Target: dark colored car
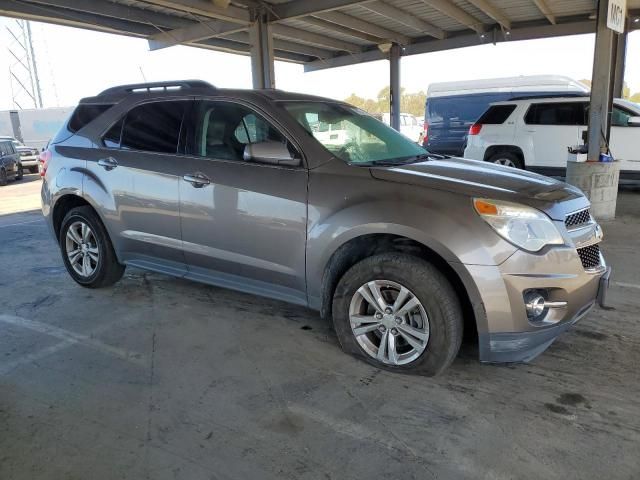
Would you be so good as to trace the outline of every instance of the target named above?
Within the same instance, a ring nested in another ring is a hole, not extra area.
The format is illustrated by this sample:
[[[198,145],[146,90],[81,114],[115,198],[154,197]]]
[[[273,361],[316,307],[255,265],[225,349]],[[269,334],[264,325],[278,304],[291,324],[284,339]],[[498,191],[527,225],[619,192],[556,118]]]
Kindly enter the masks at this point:
[[[20,160],[20,156],[15,147],[11,139],[0,139],[0,186],[5,186],[9,180],[20,180],[23,176],[23,168]]]

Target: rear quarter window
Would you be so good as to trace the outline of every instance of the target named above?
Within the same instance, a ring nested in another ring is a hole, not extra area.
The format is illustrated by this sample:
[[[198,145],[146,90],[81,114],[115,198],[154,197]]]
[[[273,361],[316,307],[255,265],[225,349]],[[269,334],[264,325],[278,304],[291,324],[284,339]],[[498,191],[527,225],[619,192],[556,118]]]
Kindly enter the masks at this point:
[[[490,107],[479,119],[477,123],[484,124],[496,124],[494,125],[502,124],[506,121],[516,108],[516,105],[496,105]]]
[[[70,132],[75,133],[90,123],[103,113],[113,106],[113,104],[80,104],[71,115],[67,128]]]

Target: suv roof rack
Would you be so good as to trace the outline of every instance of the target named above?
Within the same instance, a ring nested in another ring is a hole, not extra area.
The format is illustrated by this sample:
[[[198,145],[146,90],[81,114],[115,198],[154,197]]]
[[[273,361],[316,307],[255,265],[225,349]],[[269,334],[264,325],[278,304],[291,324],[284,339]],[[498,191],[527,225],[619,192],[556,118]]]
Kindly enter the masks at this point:
[[[206,81],[198,80],[180,80],[178,81],[173,81],[153,82],[132,84],[117,86],[109,88],[101,92],[96,96],[126,95],[134,93],[144,93],[163,92],[185,89],[215,89],[216,87]]]
[[[564,98],[569,97],[589,97],[591,94],[584,92],[573,92],[555,93],[545,94],[543,91],[541,95],[526,95],[510,97],[508,100],[502,100],[505,101],[530,100],[535,99]]]

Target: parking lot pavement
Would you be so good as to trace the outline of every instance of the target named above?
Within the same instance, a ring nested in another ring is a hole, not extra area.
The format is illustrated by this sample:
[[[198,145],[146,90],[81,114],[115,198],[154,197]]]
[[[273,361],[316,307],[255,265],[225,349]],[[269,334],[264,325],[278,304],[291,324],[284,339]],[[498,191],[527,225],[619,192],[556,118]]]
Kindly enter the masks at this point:
[[[636,252],[640,230],[640,194],[621,194],[619,220],[605,224],[605,251],[614,271],[610,302],[616,310],[595,310],[530,365],[484,366],[475,360],[473,345],[467,345],[452,367],[437,379],[386,373],[341,353],[330,325],[311,311],[273,301],[131,269],[116,287],[91,291],[75,285],[65,272],[56,246],[37,211],[39,183],[32,180],[0,189],[0,292],[0,479],[278,479],[438,478],[443,479],[633,479],[640,475],[640,323],[640,255]],[[4,205],[14,205],[21,213],[8,213]]]

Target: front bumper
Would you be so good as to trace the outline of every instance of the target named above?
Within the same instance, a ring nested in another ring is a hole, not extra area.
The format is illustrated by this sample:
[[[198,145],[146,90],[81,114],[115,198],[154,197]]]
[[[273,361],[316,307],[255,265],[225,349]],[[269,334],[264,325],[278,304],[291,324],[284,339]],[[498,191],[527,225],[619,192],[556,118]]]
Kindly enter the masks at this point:
[[[38,166],[38,157],[35,155],[30,155],[32,156],[28,156],[20,157],[20,163],[21,163],[23,167],[34,167]]]
[[[531,360],[544,351],[558,336],[584,317],[597,303],[604,304],[611,270],[601,256],[601,265],[593,269],[584,268],[575,248],[567,246],[558,248],[549,248],[544,254],[535,254],[519,251],[499,266],[465,265],[466,269],[479,287],[482,308],[475,310],[484,313],[484,318],[478,320],[480,360],[486,362],[525,362]],[[548,291],[550,301],[567,303],[565,307],[548,311],[543,321],[529,322],[522,294],[531,289]]]

